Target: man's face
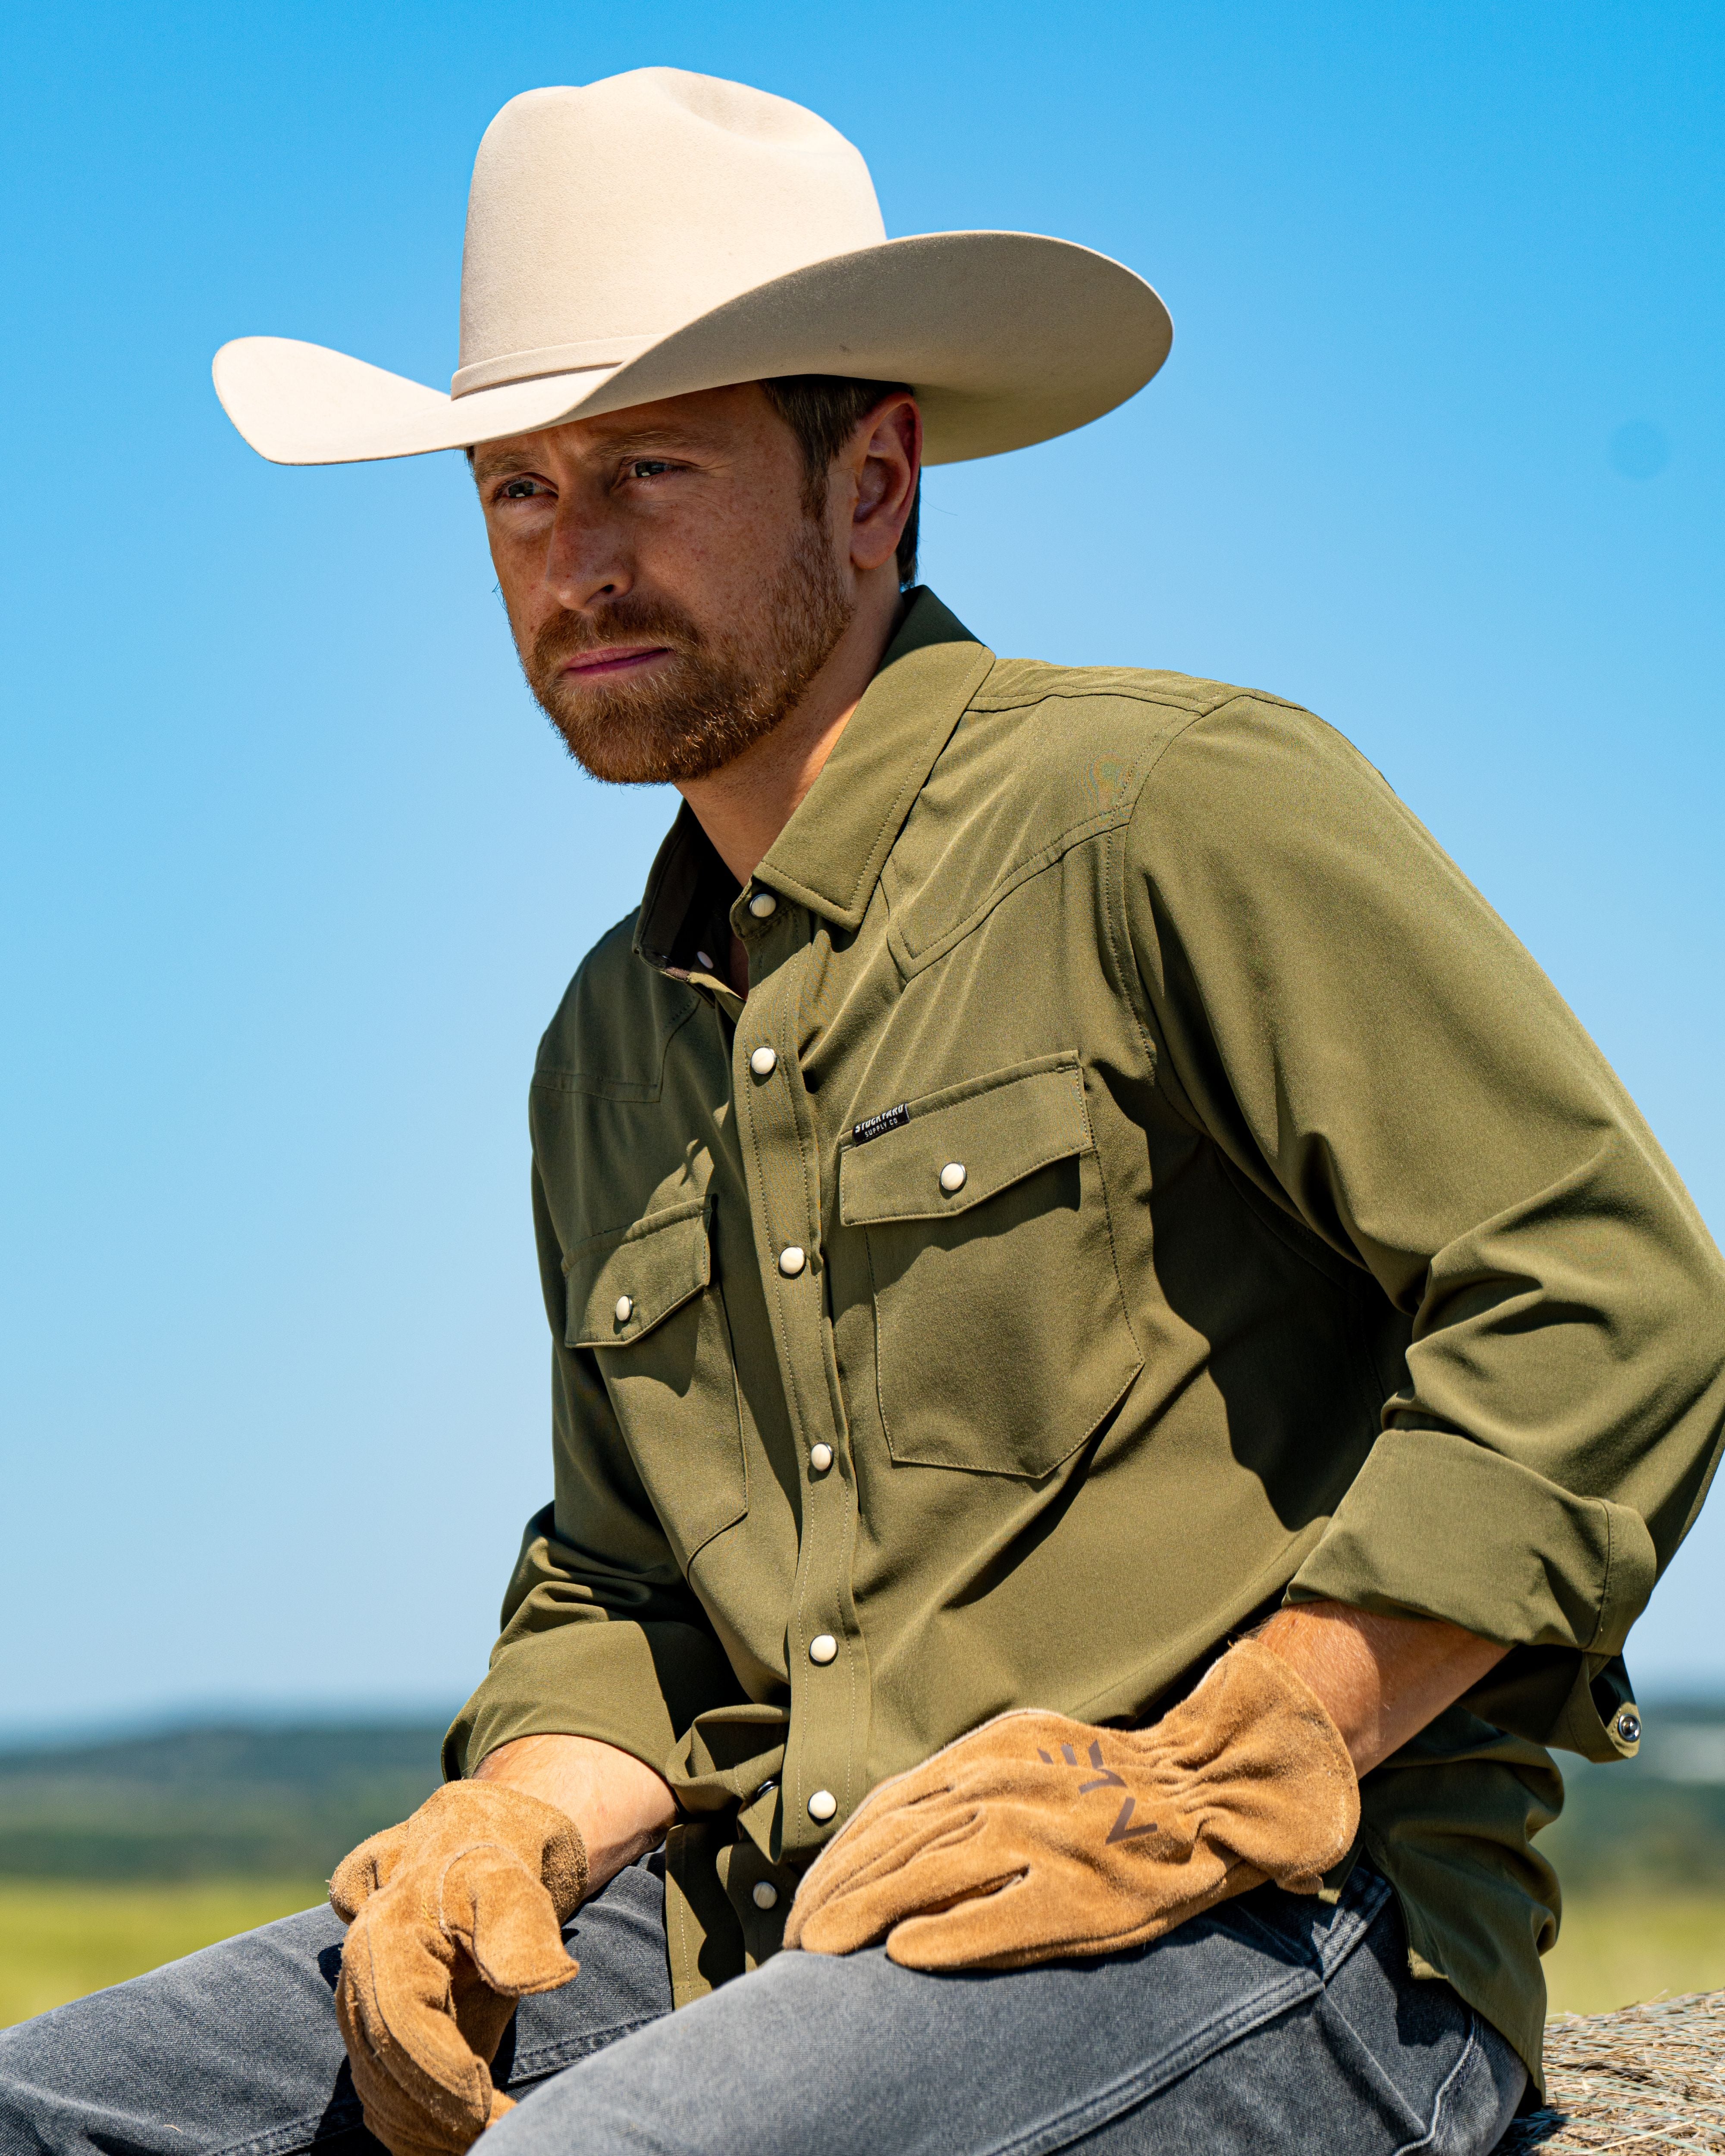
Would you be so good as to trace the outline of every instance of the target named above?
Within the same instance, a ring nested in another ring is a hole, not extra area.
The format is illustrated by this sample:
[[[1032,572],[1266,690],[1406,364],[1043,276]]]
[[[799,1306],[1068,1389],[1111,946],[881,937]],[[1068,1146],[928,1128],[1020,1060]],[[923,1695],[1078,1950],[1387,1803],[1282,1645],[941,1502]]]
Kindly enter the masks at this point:
[[[621,782],[680,782],[708,776],[769,731],[794,706],[837,643],[855,610],[853,582],[828,514],[812,515],[799,445],[757,384],[695,393],[480,446],[473,465],[500,585],[528,684],[576,758],[598,778]]]

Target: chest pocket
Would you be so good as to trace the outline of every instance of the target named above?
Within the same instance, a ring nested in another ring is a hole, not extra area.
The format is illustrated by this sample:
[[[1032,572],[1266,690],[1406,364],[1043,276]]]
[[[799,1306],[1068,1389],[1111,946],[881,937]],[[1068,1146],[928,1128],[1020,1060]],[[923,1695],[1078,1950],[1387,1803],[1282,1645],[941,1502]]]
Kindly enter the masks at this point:
[[[566,1342],[593,1351],[629,1454],[685,1573],[701,1547],[746,1514],[746,1471],[733,1358],[723,1302],[712,1276],[706,1200],[696,1199],[650,1214],[625,1229],[577,1244],[567,1260]]]
[[[1069,1052],[910,1102],[906,1122],[840,1154],[840,1223],[864,1233],[875,1308],[876,1383],[888,1445],[894,1460],[1033,1477],[1046,1474],[1082,1445],[1118,1402],[1142,1366],[1117,1276],[1104,1192],[1076,1054]]]

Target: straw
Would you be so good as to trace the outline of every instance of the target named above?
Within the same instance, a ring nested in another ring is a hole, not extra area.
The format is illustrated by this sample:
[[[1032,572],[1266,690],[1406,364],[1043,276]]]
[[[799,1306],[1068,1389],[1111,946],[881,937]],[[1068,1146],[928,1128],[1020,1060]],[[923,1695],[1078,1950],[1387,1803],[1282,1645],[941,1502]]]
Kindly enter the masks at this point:
[[[1623,2152],[1623,2156],[1673,2156],[1673,2152],[1695,2152],[1695,2156],[1725,2156],[1725,1990],[1652,2001],[1600,2015],[1557,2015],[1547,2025],[1547,2107],[1517,2121],[1500,2146],[1499,2156],[1579,2156],[1579,2152]]]

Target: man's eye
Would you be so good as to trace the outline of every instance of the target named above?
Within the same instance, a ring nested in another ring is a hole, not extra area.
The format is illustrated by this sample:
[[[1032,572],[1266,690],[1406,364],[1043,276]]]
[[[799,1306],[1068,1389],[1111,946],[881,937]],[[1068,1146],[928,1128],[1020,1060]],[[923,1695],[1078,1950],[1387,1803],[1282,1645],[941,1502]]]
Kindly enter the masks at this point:
[[[629,475],[634,478],[646,479],[656,477],[668,471],[672,468],[669,460],[641,459],[631,461],[628,468]]]
[[[540,490],[539,483],[530,478],[516,478],[506,482],[500,490],[499,499],[520,501],[535,498]]]

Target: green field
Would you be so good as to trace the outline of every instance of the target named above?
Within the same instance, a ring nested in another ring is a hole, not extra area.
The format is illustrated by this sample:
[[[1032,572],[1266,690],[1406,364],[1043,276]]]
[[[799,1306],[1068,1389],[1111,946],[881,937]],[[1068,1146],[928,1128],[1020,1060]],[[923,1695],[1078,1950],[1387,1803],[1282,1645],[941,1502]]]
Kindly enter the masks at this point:
[[[1566,1910],[1559,1943],[1545,1965],[1553,2012],[1596,2013],[1659,1996],[1725,1989],[1725,1895],[1659,1893],[1573,1896]]]
[[[437,1783],[440,1722],[202,1727],[82,1743],[0,1750],[0,2025],[10,2024],[321,1900],[330,1871],[365,1835],[409,1814]],[[1677,1701],[1649,1708],[1642,1757],[1628,1767],[1599,1768],[1566,1759],[1564,1814],[1539,1841],[1564,1881],[1567,1907],[1562,1938],[1548,1966],[1553,2011],[1594,2012],[1661,1994],[1725,1988],[1725,1702]]]
[[[154,1967],[228,1935],[311,1905],[323,1897],[321,1881],[243,1880],[176,1885],[103,1884],[0,1879],[0,2025],[5,2025]],[[1566,1917],[1561,1942],[1547,1965],[1553,2011],[1595,2012],[1660,1994],[1725,1988],[1725,1895],[1609,1894],[1575,1899]]]
[[[0,1879],[0,2025],[7,2025],[160,1965],[228,1936],[309,1906],[324,1897],[322,1881],[247,1879],[169,1885]]]

